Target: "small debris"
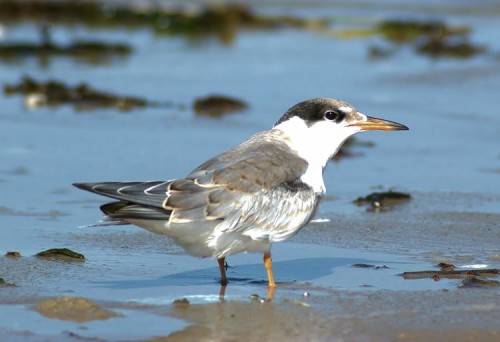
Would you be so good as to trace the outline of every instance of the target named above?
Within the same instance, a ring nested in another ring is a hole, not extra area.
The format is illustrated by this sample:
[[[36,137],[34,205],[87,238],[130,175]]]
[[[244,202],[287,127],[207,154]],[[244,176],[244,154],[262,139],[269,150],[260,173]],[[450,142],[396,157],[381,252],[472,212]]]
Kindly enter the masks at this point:
[[[78,253],[66,248],[58,249],[60,248],[53,248],[55,249],[51,249],[37,253],[36,256],[38,257],[45,258],[53,260],[76,261],[82,262],[86,260],[83,254]]]
[[[7,251],[5,255],[6,256],[12,258],[17,258],[21,257],[21,256],[20,252],[14,251]]]
[[[452,264],[444,263],[442,262],[437,265],[437,268],[438,266],[441,270],[442,271],[450,271],[455,270],[456,267]]]
[[[375,265],[360,263],[356,264],[353,264],[352,267],[359,268],[374,268],[375,266]]]
[[[263,303],[271,301],[273,297],[273,293],[270,293],[269,296],[269,298],[264,298],[258,295],[259,294],[254,294],[250,295],[250,299],[258,301],[259,303]]]
[[[352,202],[359,206],[366,204],[368,204],[371,206],[366,210],[376,212],[384,211],[393,206],[408,202],[411,198],[411,195],[405,193],[393,191],[388,191],[384,192],[375,192],[370,194],[365,197],[359,197]]]
[[[178,299],[174,300],[172,304],[175,305],[186,305],[190,304],[189,300],[186,298],[180,298],[182,299]]]
[[[312,223],[326,223],[331,221],[330,219],[326,218],[317,218],[310,221]]]
[[[370,264],[359,263],[357,264],[353,264],[352,267],[359,268],[365,268],[382,269],[389,269],[390,267],[386,266],[388,265],[378,266]]]
[[[12,283],[10,283],[6,281],[2,278],[0,278],[0,287],[4,286],[7,287],[15,287],[16,285]]]
[[[405,279],[417,279],[434,278],[436,275],[443,278],[465,278],[470,276],[474,276],[491,277],[498,276],[500,270],[496,269],[483,269],[481,270],[442,270],[438,271],[434,270],[425,271],[405,272],[400,275]]]
[[[397,48],[393,48],[378,46],[373,45],[369,47],[369,49],[368,56],[370,60],[376,60],[385,59],[392,56],[393,55],[397,52]]]
[[[304,307],[309,307],[312,306],[308,303],[301,301],[294,301],[293,304],[298,305]]]
[[[195,113],[199,115],[203,115],[217,118],[229,113],[238,112],[248,108],[248,105],[243,101],[225,96],[219,95],[213,95],[203,98],[195,99],[193,106]]]
[[[482,277],[476,276],[468,276],[461,282],[463,283],[459,286],[465,288],[482,288],[487,287],[485,288],[494,287],[498,287],[500,286],[500,282],[495,280],[487,279]]]

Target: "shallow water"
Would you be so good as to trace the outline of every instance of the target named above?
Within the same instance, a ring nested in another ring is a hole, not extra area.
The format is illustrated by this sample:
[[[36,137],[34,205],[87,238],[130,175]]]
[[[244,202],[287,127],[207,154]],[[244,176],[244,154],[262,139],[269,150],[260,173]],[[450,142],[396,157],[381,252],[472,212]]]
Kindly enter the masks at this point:
[[[471,41],[488,45],[488,53],[467,60],[431,59],[415,54],[406,47],[393,57],[374,61],[368,59],[368,46],[382,38],[342,40],[325,33],[294,29],[240,31],[232,45],[221,44],[216,38],[196,42],[182,37],[157,37],[147,30],[91,30],[80,27],[53,26],[53,38],[61,43],[76,38],[96,38],[132,44],[134,51],[129,58],[105,65],[93,65],[62,58],[53,58],[45,68],[30,58],[14,65],[0,63],[1,83],[16,83],[24,73],[38,79],[59,78],[73,85],[84,81],[96,88],[181,105],[170,108],[149,108],[123,113],[110,110],[78,112],[69,107],[26,109],[20,97],[1,96],[0,123],[0,252],[20,251],[22,259],[0,258],[0,276],[17,287],[0,287],[0,312],[9,313],[0,325],[0,334],[21,340],[97,337],[107,340],[152,338],[178,332],[195,334],[199,326],[216,326],[192,314],[202,305],[208,317],[219,301],[216,261],[189,257],[169,241],[132,227],[77,228],[97,221],[103,199],[73,188],[70,183],[86,181],[166,179],[184,175],[207,158],[259,131],[269,128],[288,107],[307,98],[323,96],[344,99],[364,113],[407,124],[411,131],[389,133],[381,132],[358,135],[358,140],[375,143],[374,147],[355,147],[358,156],[331,163],[324,174],[328,195],[317,215],[328,222],[311,224],[289,242],[273,246],[275,276],[279,283],[271,314],[277,315],[295,308],[291,321],[314,317],[331,323],[335,331],[310,322],[304,330],[323,340],[332,336],[393,338],[403,331],[416,341],[427,333],[447,333],[435,323],[425,328],[414,321],[444,322],[452,332],[466,329],[469,334],[494,331],[498,304],[498,287],[473,291],[460,288],[460,280],[404,280],[396,274],[406,271],[426,270],[443,261],[461,266],[479,264],[499,268],[500,216],[500,115],[497,102],[500,85],[499,5],[488,1],[476,2],[472,9],[468,2],[444,1],[408,5],[397,0],[374,5],[360,1],[331,4],[327,2],[278,4],[255,1],[258,12],[332,17],[333,28],[391,18],[434,18],[472,27]],[[225,294],[229,309],[238,312],[253,308],[252,293],[266,298],[265,277],[260,255],[240,255],[228,258],[230,283]],[[44,318],[32,309],[41,298],[66,295],[87,297],[124,316],[81,324]],[[247,111],[217,119],[197,117],[190,108],[193,99],[216,93],[242,98],[251,106]],[[414,199],[383,213],[371,213],[351,201],[381,188],[409,192]],[[68,247],[87,256],[86,263],[48,262],[31,257],[37,252],[54,247]],[[39,36],[35,24],[4,27],[3,39],[35,40]],[[184,314],[170,302],[185,297],[192,303]],[[358,262],[388,267],[384,269],[362,269],[350,267]],[[140,332],[121,329],[129,323],[146,327]],[[358,313],[347,310],[349,297],[358,309]],[[449,313],[449,321],[438,321],[442,311]],[[234,328],[229,324],[219,329],[227,332]],[[250,336],[243,329],[234,336]],[[471,314],[478,318],[463,324]],[[374,298],[371,310],[365,307]]]

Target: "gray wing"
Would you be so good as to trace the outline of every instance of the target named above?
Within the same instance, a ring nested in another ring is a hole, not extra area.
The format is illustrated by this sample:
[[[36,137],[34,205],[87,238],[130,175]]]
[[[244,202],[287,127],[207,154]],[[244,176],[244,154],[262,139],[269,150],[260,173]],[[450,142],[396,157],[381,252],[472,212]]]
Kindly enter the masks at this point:
[[[193,215],[198,219],[222,220],[235,213],[240,216],[244,214],[244,208],[252,198],[283,185],[297,181],[307,169],[307,162],[293,153],[277,131],[266,131],[253,136],[248,140],[217,156],[208,160],[193,171],[183,180],[183,184],[191,182],[192,192],[183,191],[171,193],[165,204],[165,208],[173,211],[173,219],[179,218],[185,220],[190,220],[190,215],[203,207],[203,217]],[[190,211],[181,210],[187,203],[191,203]],[[172,188],[177,186],[177,181],[171,184]]]
[[[306,161],[296,155],[286,143],[280,131],[270,130],[255,135],[246,141],[207,161],[194,170],[187,178],[196,179],[198,184],[208,186],[212,184],[225,185],[229,190],[250,193],[258,192],[264,189],[271,189],[285,182],[292,182],[300,178],[305,172],[308,165]]]
[[[209,220],[228,221],[223,226],[227,229],[243,226],[242,222],[261,224],[268,221],[268,217],[273,208],[262,211],[255,209],[271,200],[271,206],[286,198],[276,198],[284,193],[283,189],[291,189],[307,168],[307,163],[291,151],[279,132],[267,131],[256,135],[243,143],[209,160],[198,167],[185,178],[169,181],[133,182],[79,183],[74,185],[82,189],[120,200],[103,206],[102,210],[109,216],[116,219],[154,219],[167,220],[171,223],[199,222]],[[284,202],[284,208],[290,208],[285,214],[291,214],[296,206],[288,206]],[[308,198],[314,195],[305,188]]]

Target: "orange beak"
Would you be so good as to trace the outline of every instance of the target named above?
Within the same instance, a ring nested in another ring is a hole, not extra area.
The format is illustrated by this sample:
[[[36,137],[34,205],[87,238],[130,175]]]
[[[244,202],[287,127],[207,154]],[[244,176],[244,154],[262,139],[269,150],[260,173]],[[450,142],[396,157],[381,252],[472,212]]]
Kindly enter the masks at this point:
[[[392,121],[375,118],[367,116],[367,121],[357,122],[348,126],[353,126],[361,128],[361,131],[378,130],[389,131],[402,130],[406,130],[410,129],[406,126]]]

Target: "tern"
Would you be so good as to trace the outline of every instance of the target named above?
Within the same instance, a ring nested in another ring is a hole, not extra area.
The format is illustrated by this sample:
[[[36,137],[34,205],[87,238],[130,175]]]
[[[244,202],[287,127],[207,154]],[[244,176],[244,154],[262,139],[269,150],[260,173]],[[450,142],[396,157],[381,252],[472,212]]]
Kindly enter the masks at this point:
[[[172,180],[129,182],[74,183],[75,187],[118,200],[100,206],[106,217],[97,225],[132,224],[152,232],[169,236],[189,254],[199,257],[212,257],[218,260],[222,286],[227,284],[225,257],[246,251],[262,253],[270,289],[276,286],[272,270],[271,245],[294,235],[312,219],[326,190],[323,178],[323,172],[328,162],[337,152],[347,138],[359,132],[375,130],[409,130],[406,126],[395,122],[371,117],[363,114],[347,103],[337,99],[315,98],[298,103],[283,114],[272,129],[255,134],[247,140],[204,162],[185,177]]]

